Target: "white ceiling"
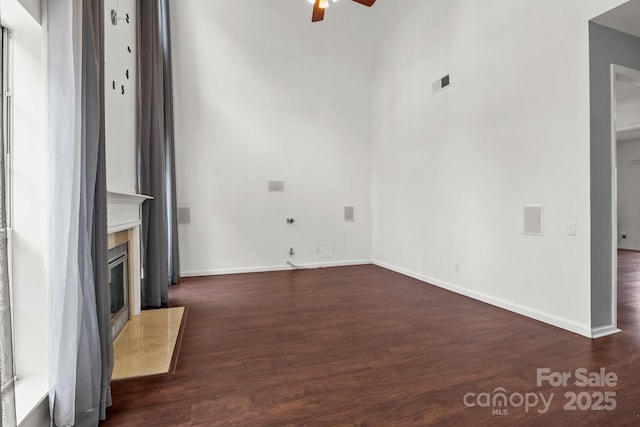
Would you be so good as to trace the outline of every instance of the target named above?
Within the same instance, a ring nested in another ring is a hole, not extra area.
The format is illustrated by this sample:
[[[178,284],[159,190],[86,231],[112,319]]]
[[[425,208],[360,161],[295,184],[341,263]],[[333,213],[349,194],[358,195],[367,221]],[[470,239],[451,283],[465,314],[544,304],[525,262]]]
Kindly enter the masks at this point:
[[[632,0],[593,19],[593,21],[604,26],[639,37],[640,37],[640,0]]]

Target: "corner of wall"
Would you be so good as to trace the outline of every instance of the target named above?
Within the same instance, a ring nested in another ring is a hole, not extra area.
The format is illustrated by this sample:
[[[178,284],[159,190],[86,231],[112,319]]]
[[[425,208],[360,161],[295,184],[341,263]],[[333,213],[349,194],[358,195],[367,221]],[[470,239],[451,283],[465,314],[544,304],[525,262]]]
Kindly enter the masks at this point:
[[[47,0],[18,0],[20,4],[24,7],[35,20],[38,24],[42,25],[42,2]]]

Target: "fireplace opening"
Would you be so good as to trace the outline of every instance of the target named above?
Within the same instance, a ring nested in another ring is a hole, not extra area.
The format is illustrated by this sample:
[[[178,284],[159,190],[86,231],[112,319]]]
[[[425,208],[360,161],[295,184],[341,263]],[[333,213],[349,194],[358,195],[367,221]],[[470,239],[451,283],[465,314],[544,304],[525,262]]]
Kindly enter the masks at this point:
[[[129,282],[128,259],[128,243],[114,247],[108,251],[109,282],[111,297],[111,313],[112,333],[113,339],[118,335],[129,319]]]

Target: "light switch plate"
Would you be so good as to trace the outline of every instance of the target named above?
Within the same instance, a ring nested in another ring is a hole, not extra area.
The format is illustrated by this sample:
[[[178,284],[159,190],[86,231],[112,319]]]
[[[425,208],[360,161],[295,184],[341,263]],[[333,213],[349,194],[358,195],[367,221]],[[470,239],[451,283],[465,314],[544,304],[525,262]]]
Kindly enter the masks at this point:
[[[542,236],[544,228],[543,227],[543,206],[539,205],[528,205],[524,207],[523,211],[524,217],[524,229],[523,231],[525,235],[536,236]]]

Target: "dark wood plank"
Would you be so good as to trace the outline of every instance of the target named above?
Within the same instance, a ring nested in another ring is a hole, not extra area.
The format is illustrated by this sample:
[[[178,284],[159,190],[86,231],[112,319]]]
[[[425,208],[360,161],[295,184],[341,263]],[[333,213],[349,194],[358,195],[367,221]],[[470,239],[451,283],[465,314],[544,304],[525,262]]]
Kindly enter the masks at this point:
[[[184,279],[181,284],[170,289],[170,304],[190,307],[175,375],[113,384],[113,405],[103,426],[149,425],[160,426],[307,426],[542,425],[629,425],[640,421],[640,252],[620,252],[619,317],[622,333],[594,341],[556,328],[434,287],[375,266],[367,266]],[[491,408],[466,408],[462,400],[466,393],[491,392],[500,386],[510,393],[555,393],[548,413],[511,407],[507,416],[492,415]],[[536,369],[547,367],[555,371],[573,372],[581,366],[595,372],[602,367],[619,375],[616,387],[577,388],[571,380],[567,387],[536,386]],[[565,391],[616,392],[617,408],[613,411],[564,411]]]

